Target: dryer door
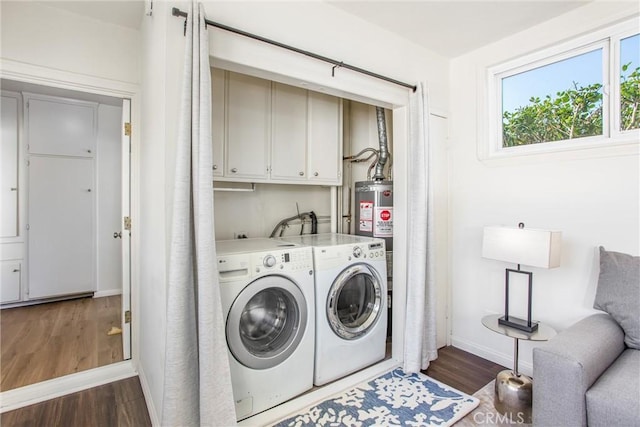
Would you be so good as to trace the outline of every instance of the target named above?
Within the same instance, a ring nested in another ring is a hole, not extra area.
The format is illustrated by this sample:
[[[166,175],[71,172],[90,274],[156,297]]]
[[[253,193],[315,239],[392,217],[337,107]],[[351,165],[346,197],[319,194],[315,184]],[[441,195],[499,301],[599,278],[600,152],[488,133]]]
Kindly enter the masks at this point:
[[[378,273],[367,264],[355,264],[342,271],[335,280],[329,292],[327,300],[327,315],[331,328],[339,337],[350,340],[355,339],[367,333],[376,323],[383,311],[383,305],[384,285]]]
[[[307,303],[301,291],[295,283],[283,276],[269,275],[255,280],[245,287],[236,298],[229,311],[226,326],[227,343],[232,354],[241,364],[254,369],[266,369],[277,365],[284,361],[295,351],[303,336],[307,325]]]

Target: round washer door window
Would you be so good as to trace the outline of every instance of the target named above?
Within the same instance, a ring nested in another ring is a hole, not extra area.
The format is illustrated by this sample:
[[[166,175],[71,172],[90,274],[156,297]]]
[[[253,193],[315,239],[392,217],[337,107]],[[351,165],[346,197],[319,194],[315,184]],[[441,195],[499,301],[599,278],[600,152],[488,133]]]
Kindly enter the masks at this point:
[[[382,301],[383,287],[380,277],[377,272],[366,264],[356,264],[342,271],[335,280],[329,292],[327,300],[327,315],[330,326],[335,333],[342,338],[350,340],[355,339],[367,333],[375,324],[382,312]]]
[[[272,275],[263,277],[252,282],[242,290],[233,303],[228,314],[226,326],[227,343],[232,354],[241,364],[254,369],[266,369],[280,364],[294,352],[301,340],[307,325],[307,308],[304,296],[296,284],[283,276]]]

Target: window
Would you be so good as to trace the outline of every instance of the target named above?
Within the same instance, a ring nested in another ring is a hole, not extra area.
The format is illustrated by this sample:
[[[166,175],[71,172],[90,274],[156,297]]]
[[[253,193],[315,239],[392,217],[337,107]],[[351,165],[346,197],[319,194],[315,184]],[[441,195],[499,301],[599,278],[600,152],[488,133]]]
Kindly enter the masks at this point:
[[[514,75],[502,78],[502,143],[503,147],[558,141],[584,137],[603,135],[603,78],[602,67],[603,47],[585,53]]]
[[[622,39],[620,43],[620,101],[619,105],[620,111],[620,130],[622,132],[640,128],[640,33],[636,35]]]
[[[491,154],[524,153],[588,147],[608,144],[637,142],[640,128],[640,35],[634,22],[595,32],[589,36],[494,67],[489,70],[490,111]]]

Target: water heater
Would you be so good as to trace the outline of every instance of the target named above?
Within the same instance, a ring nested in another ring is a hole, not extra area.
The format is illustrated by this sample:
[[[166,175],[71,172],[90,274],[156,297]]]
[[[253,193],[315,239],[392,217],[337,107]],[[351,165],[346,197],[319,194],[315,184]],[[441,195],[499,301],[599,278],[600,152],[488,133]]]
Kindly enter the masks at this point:
[[[363,181],[355,183],[355,234],[372,237],[382,238],[385,240],[386,250],[393,251],[393,181]]]

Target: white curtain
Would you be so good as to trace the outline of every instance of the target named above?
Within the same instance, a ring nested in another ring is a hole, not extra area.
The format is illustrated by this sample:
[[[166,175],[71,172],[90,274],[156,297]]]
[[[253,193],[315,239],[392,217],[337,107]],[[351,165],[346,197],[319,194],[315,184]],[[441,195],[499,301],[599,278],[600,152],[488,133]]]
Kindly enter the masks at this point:
[[[414,373],[426,369],[431,361],[437,358],[436,329],[435,251],[434,236],[433,189],[431,174],[431,151],[429,141],[429,114],[426,88],[426,84],[421,82],[417,86],[416,91],[410,95],[409,113],[410,117],[408,150],[410,154],[408,168],[408,248],[407,271],[407,300],[404,345],[404,370],[408,373]]]
[[[189,7],[186,30],[186,46],[176,163],[173,217],[170,250],[164,383],[164,397],[162,409],[162,426],[195,426],[234,425],[236,422],[222,316],[216,265],[213,207],[211,126],[211,89],[208,42],[203,7],[192,3]]]

